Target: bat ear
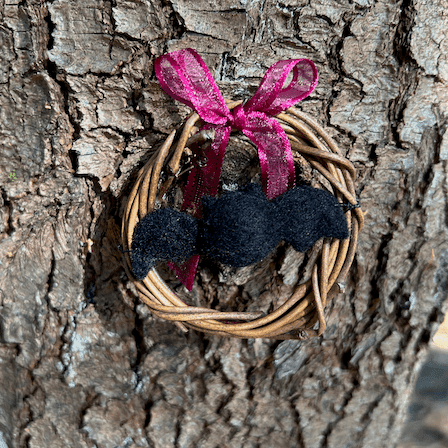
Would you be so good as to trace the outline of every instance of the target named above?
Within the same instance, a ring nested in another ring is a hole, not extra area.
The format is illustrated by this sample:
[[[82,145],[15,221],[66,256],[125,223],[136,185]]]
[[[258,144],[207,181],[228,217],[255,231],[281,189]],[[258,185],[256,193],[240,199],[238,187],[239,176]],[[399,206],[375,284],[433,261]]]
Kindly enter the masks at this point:
[[[136,278],[140,280],[145,278],[149,271],[158,261],[172,261],[178,263],[184,262],[193,255],[196,255],[196,243],[198,232],[198,224],[196,218],[185,213],[166,208],[158,210],[147,215],[141,220],[134,231],[131,248],[131,253],[132,267]]]

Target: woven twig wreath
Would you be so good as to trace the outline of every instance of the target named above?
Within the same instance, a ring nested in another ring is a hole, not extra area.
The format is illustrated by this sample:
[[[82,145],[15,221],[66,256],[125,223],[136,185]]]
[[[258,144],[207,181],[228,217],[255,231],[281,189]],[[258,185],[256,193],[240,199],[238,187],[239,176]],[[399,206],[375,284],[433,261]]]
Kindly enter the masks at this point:
[[[302,339],[321,335],[326,327],[324,308],[333,295],[342,291],[345,278],[352,263],[356,249],[358,233],[363,224],[363,213],[357,202],[354,185],[356,174],[353,165],[344,157],[331,137],[310,116],[292,107],[283,113],[277,114],[276,118],[288,136],[294,156],[302,155],[312,167],[326,179],[331,186],[330,192],[342,203],[352,204],[346,214],[350,236],[347,240],[325,239],[320,252],[313,266],[311,279],[297,286],[293,294],[280,306],[271,313],[225,312],[188,305],[175,295],[161,278],[155,269],[151,269],[144,280],[138,282],[132,272],[130,252],[134,230],[139,220],[152,211],[156,202],[160,202],[182,169],[180,165],[183,152],[193,143],[202,137],[197,131],[200,118],[196,112],[185,122],[179,132],[173,131],[140,171],[127,203],[122,223],[122,238],[124,250],[126,272],[137,288],[139,297],[151,310],[158,317],[175,322],[178,327],[186,332],[190,328],[207,333],[230,337],[247,338]],[[243,102],[229,102],[227,106],[230,110]],[[242,321],[234,324],[228,321]],[[318,329],[313,329],[318,322]]]

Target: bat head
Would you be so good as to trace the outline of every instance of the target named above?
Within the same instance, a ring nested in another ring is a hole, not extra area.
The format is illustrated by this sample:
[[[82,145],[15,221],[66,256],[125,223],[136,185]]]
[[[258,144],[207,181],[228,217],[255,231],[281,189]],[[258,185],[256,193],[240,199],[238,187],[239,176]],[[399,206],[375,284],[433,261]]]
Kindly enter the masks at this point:
[[[273,215],[274,207],[266,198],[260,186],[256,184],[250,184],[242,190],[226,193],[218,199],[206,198],[203,202],[203,218],[199,225],[198,247],[200,252],[208,257],[234,267],[242,267],[259,261],[266,257],[278,242],[278,233],[274,224],[275,220]]]

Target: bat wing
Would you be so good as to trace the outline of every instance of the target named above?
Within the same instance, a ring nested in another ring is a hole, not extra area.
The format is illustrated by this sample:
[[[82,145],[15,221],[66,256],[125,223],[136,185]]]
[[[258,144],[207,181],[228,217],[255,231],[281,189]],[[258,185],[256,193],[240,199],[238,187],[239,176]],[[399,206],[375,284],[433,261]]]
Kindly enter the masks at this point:
[[[286,192],[286,193],[274,200],[277,210],[277,214],[282,218],[282,239],[291,244],[293,248],[301,252],[304,252],[314,245],[316,241],[323,237],[328,237],[340,239],[346,239],[349,235],[346,218],[339,202],[332,194],[324,190],[314,188],[307,186],[300,186]]]
[[[145,278],[149,271],[158,261],[172,261],[178,263],[182,263],[196,253],[196,243],[198,232],[198,224],[196,218],[189,215],[172,209],[167,208],[157,210],[145,216],[137,225],[133,235],[131,250],[132,269],[136,278],[140,280]]]

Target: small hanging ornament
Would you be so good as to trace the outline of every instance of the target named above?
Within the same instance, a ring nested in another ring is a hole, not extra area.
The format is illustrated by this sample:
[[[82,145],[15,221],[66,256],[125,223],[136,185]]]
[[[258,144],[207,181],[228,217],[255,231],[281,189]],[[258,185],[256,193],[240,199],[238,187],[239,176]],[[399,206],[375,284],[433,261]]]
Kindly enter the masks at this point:
[[[187,331],[187,327],[222,336],[249,338],[262,337],[277,339],[306,338],[322,334],[325,328],[324,308],[327,302],[338,290],[337,285],[343,283],[354,257],[358,232],[363,224],[363,215],[356,198],[354,184],[356,173],[351,163],[343,157],[333,140],[315,121],[292,106],[310,94],[317,84],[317,71],[312,61],[305,59],[279,61],[269,68],[254,96],[243,105],[241,101],[231,102],[224,99],[204,62],[194,50],[186,49],[160,56],[155,63],[156,75],[163,89],[172,97],[191,107],[196,112],[183,124],[181,132],[173,131],[140,172],[129,198],[123,219],[122,234],[127,273],[137,287],[140,297],[158,317],[175,321],[182,330]],[[313,266],[311,279],[297,286],[294,294],[270,314],[256,313],[222,312],[206,308],[189,306],[173,293],[160,277],[155,268],[158,262],[165,260],[188,290],[192,289],[200,255],[237,268],[261,261],[282,240],[303,253],[324,236],[320,255]],[[232,131],[241,132],[255,144],[258,150],[261,172],[261,186],[249,182],[245,188],[216,197],[225,151]],[[187,151],[194,152],[180,211],[169,208],[154,209],[156,202],[160,203],[175,179],[185,167],[181,167],[182,154]],[[331,185],[331,192],[304,185],[296,186],[294,154],[303,156]],[[285,82],[291,73],[293,78],[285,87]],[[318,330],[312,329],[318,321]]]

